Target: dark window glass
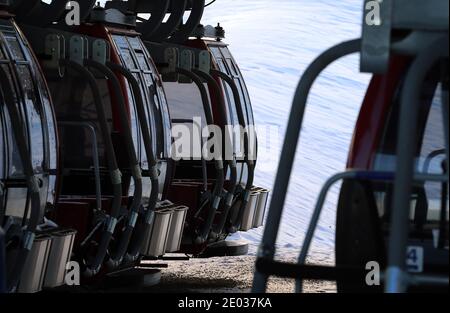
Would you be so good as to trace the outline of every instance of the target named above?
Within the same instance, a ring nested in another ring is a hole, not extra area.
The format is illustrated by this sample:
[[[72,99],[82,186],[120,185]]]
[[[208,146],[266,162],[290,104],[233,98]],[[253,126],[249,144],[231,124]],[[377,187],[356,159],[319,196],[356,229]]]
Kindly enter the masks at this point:
[[[132,70],[137,68],[136,64],[133,58],[129,49],[122,49],[121,52],[123,58],[124,64],[126,67]]]
[[[19,76],[22,86],[25,103],[26,107],[30,137],[31,147],[31,152],[33,168],[37,169],[39,171],[43,171],[44,151],[44,144],[42,119],[41,115],[42,113],[38,99],[36,97],[36,90],[28,66],[22,65],[18,67]]]
[[[13,177],[23,177],[23,170],[22,161],[19,152],[17,142],[15,136],[13,132],[8,136],[9,155],[8,176]],[[5,128],[9,130],[13,130],[12,129],[11,119],[8,111],[5,106],[4,117],[5,115]],[[2,65],[3,70],[7,73],[10,84],[14,89],[14,85],[15,86],[13,82],[10,70],[8,65]],[[17,95],[15,89],[11,90],[11,91],[16,104],[17,104]],[[24,131],[26,131],[24,124]]]
[[[130,122],[132,133],[134,146],[137,148],[140,146],[138,144],[140,136],[140,131],[138,119],[135,107],[134,105],[131,105],[129,109],[130,109],[130,118],[131,116]],[[127,96],[129,100],[129,103],[133,104],[134,103],[134,96],[132,92],[131,88],[128,83],[126,84]]]
[[[237,70],[233,62],[230,58],[227,58],[226,61],[228,65],[228,66],[230,69],[231,73],[233,76],[237,76],[238,74]]]
[[[7,36],[6,39],[10,48],[11,52],[13,56],[14,60],[20,61],[24,61],[25,59],[24,54],[17,39],[17,37],[11,37]]]
[[[157,86],[158,97],[160,102],[160,106],[162,109],[162,114],[164,122],[165,127],[163,127],[165,144],[165,157],[169,157],[170,155],[171,144],[172,140],[170,127],[169,127],[171,123],[170,118],[169,110],[166,98],[166,96],[163,89],[159,86]]]
[[[194,83],[188,84],[180,84],[172,82],[164,82],[164,88],[166,92],[169,109],[172,120],[191,120],[195,117],[199,117],[204,128],[207,124],[200,93],[197,87]]]
[[[91,124],[96,128],[100,163],[101,167],[106,167],[106,159],[104,142],[98,121],[98,116],[91,89],[86,80],[74,75],[66,75],[63,80],[53,81],[48,82],[53,97],[56,115],[59,121],[86,122]],[[90,132],[84,128],[80,127],[63,127],[61,131],[62,158],[64,161],[64,166],[68,168],[79,168],[83,169],[90,168],[93,164],[92,138]],[[110,130],[112,129],[112,115],[110,103],[110,94],[107,80],[103,79],[97,79],[97,85],[99,88]]]
[[[147,62],[145,55],[143,53],[139,52],[140,53],[136,53],[136,56],[141,70],[145,71],[149,71],[150,69]]]
[[[147,89],[139,74],[137,73],[133,73],[135,77],[140,82],[140,88],[141,94],[144,98],[144,102],[147,118],[148,123],[150,128],[151,134],[157,134],[157,130],[156,126],[155,115],[153,109],[150,104],[149,101]],[[153,152],[157,151],[157,144],[158,144],[157,140],[153,140],[152,145],[153,143]]]
[[[45,112],[46,121],[47,125],[48,132],[49,150],[49,161],[48,159],[50,169],[57,169],[57,144],[56,129],[55,120],[53,114],[53,110],[49,95],[47,92],[46,87],[43,81],[41,76],[39,75],[37,79],[39,86],[40,91],[41,89],[41,98]]]
[[[124,48],[128,48],[128,44],[125,37],[123,36],[117,35],[113,35],[113,39],[115,43],[119,48],[120,49]]]
[[[140,39],[137,37],[127,37],[128,41],[132,49],[142,51],[143,49]]]

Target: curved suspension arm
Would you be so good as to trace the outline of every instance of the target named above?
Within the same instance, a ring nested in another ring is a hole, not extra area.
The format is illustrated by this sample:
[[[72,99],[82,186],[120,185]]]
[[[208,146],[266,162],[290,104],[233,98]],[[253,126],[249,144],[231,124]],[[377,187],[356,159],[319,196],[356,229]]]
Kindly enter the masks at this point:
[[[177,31],[170,37],[168,41],[176,43],[182,43],[188,39],[198,25],[199,25],[204,12],[205,0],[197,0],[193,2],[191,10],[190,15],[185,24],[181,23]]]
[[[245,188],[242,202],[235,220],[230,220],[231,225],[230,230],[232,232],[236,232],[240,227],[245,210],[248,204],[251,190],[253,186],[255,171],[255,162],[249,158],[249,145],[250,141],[247,132],[244,132],[244,146],[245,160],[248,171],[248,179]],[[246,123],[244,115],[244,108],[242,104],[238,88],[232,78],[227,75],[227,74],[217,70],[212,69],[211,72],[212,74],[217,76],[227,83],[231,88],[233,95],[234,101],[236,105],[236,109],[238,116],[239,124],[244,128],[246,127]]]
[[[142,175],[133,140],[130,123],[128,118],[129,114],[126,108],[125,100],[118,80],[114,73],[105,65],[91,60],[87,60],[86,65],[98,71],[108,78],[109,81],[112,85],[113,92],[118,104],[119,113],[121,128],[125,142],[125,147],[127,151],[131,173],[135,184],[133,200],[130,206],[130,210],[128,218],[128,222],[120,238],[117,248],[112,254],[107,262],[108,268],[117,268],[121,263],[126,252],[138,217],[142,202],[142,194],[143,190],[142,179]],[[143,236],[145,234],[140,232],[139,236]]]
[[[157,167],[158,163],[157,159],[153,151],[152,136],[155,135],[151,133],[147,118],[143,97],[139,83],[131,72],[122,66],[111,62],[107,62],[107,66],[114,71],[126,78],[130,85],[134,95],[136,103],[136,109],[143,137],[144,145],[150,168],[151,192],[149,202],[149,206],[147,209],[144,221],[139,220],[135,228],[145,228],[149,227],[153,224],[154,212],[158,200],[159,188],[159,184],[158,171]],[[144,242],[144,236],[141,236],[132,241],[128,248],[128,251],[126,257],[126,261],[136,260],[139,256],[141,248]]]
[[[60,61],[60,65],[64,67],[69,68],[86,78],[93,95],[102,137],[105,143],[105,147],[107,156],[108,167],[110,171],[110,177],[113,188],[113,200],[111,212],[107,226],[103,231],[98,250],[95,257],[92,262],[88,262],[84,274],[88,277],[94,276],[98,273],[105,258],[107,251],[109,245],[117,223],[117,219],[120,213],[122,198],[122,185],[121,174],[117,162],[116,156],[111,138],[107,119],[105,114],[103,101],[95,78],[89,70],[85,66],[89,66],[87,60],[84,65],[84,66],[72,61],[63,59]]]
[[[12,94],[7,90],[13,90],[7,75],[4,69],[0,66],[0,95],[4,98],[2,102],[6,103],[11,120],[14,136],[17,142],[17,146],[23,168],[27,181],[28,192],[31,199],[31,213],[22,241],[21,247],[15,261],[12,269],[9,273],[7,286],[9,291],[14,292],[17,288],[28,255],[33,245],[36,228],[39,222],[39,218],[44,208],[41,204],[39,181],[34,173],[28,141],[24,133],[23,125],[23,121],[21,117]]]
[[[222,212],[221,217],[219,221],[213,228],[213,230],[210,235],[211,239],[217,239],[220,234],[222,234],[224,227],[228,217],[229,212],[232,206],[237,185],[237,171],[236,158],[233,152],[233,159],[227,162],[230,169],[230,185],[227,191],[227,195],[225,199],[224,208]],[[193,70],[193,73],[205,80],[208,84],[213,90],[216,96],[216,100],[219,105],[222,116],[226,116],[225,103],[224,99],[222,96],[222,91],[219,85],[215,79],[210,75],[204,72],[197,70]],[[233,146],[231,141],[228,141],[225,143],[228,148]],[[230,139],[229,137],[224,134],[226,139]]]
[[[150,34],[143,33],[144,40],[152,42],[160,42],[165,41],[168,37],[174,33],[177,27],[181,24],[183,20],[183,16],[187,5],[187,0],[171,0],[171,12],[169,17],[167,21],[160,24],[158,28],[156,28],[154,32]]]
[[[205,243],[208,238],[216,213],[221,201],[221,194],[223,189],[224,181],[224,172],[223,161],[215,159],[215,165],[216,179],[215,186],[213,192],[213,200],[205,222],[200,230],[198,230],[194,243],[199,245]],[[203,83],[201,78],[192,72],[181,68],[177,68],[176,73],[189,77],[197,86],[201,94],[203,104],[206,118],[208,125],[214,125],[214,121],[212,112],[206,89]]]
[[[166,14],[169,8],[170,0],[157,0],[152,3],[153,7],[150,18],[148,20],[144,20],[142,23],[138,24],[138,30],[142,35],[146,39],[151,38],[155,34],[156,30],[161,31],[161,27]],[[138,5],[135,1],[134,6],[130,4],[129,10],[138,13],[139,3]]]

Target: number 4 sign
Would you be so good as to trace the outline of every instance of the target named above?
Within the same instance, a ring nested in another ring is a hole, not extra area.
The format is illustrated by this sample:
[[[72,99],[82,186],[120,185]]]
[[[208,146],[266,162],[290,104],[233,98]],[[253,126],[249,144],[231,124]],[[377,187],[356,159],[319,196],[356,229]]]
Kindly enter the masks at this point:
[[[419,273],[423,272],[424,268],[424,251],[423,247],[415,246],[409,246],[407,250],[407,258],[406,262],[407,268],[408,271],[414,273]]]

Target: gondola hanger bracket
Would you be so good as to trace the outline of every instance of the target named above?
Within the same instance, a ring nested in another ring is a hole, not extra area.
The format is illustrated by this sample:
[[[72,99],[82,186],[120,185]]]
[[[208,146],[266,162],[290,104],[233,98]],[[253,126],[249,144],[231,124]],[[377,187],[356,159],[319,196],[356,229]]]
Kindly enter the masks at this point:
[[[60,61],[65,55],[65,41],[64,37],[56,34],[48,34],[45,38],[44,50],[44,54],[49,58],[43,61],[44,66],[50,71],[54,72],[58,77],[64,77],[64,69],[60,67]]]
[[[180,68],[185,69],[183,70],[191,71],[195,62],[195,58],[194,53],[190,50],[185,49],[181,52],[180,57]],[[185,83],[189,84],[192,83],[192,79],[189,78],[183,75],[180,75],[179,78],[178,82],[181,83]]]
[[[87,47],[86,42],[87,40],[81,36],[75,35],[70,38],[69,58],[72,61],[82,65],[86,57],[87,53]]]
[[[96,62],[100,63],[101,64],[106,64],[109,58],[109,47],[106,41],[101,39],[96,39],[92,44],[92,59]]]
[[[198,70],[206,73],[209,74],[211,67],[211,56],[209,52],[207,51],[201,51],[198,55]]]
[[[161,72],[163,80],[163,81],[168,82],[177,82],[178,80],[178,74],[176,74],[176,68],[178,67],[179,63],[179,52],[177,48],[169,47],[171,48],[166,48],[164,51],[164,62],[166,65],[165,67],[161,67]]]

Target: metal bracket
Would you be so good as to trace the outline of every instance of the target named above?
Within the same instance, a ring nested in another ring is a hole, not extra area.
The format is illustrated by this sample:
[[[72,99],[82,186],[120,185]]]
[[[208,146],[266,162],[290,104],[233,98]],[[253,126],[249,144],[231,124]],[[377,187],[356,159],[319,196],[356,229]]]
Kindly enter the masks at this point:
[[[83,36],[75,35],[70,38],[69,55],[70,60],[79,64],[83,65],[83,62],[85,58],[87,51],[86,40]]]
[[[391,35],[392,25],[392,0],[364,0],[364,6],[362,40],[362,47],[360,68],[361,72],[376,73],[384,73],[388,68],[390,56]]]
[[[201,51],[198,56],[198,70],[204,72],[208,74],[210,73],[211,65],[211,56],[209,52],[207,51]]]
[[[449,26],[449,0],[365,0],[363,17],[361,61],[360,68],[362,72],[382,74],[387,71],[391,54],[412,55],[416,54],[432,37],[431,35],[448,34]],[[404,35],[397,36],[398,34],[408,34]]]
[[[192,70],[195,63],[195,58],[194,53],[190,50],[185,49],[181,52],[180,57],[180,68],[190,71]],[[180,75],[178,81],[180,83],[192,83],[192,79],[189,78],[183,75]]]
[[[178,81],[178,77],[179,75],[175,73],[177,66],[178,68],[179,62],[179,52],[177,48],[166,48],[164,51],[164,62],[167,66],[163,67],[161,70],[163,81],[170,82],[176,82]]]
[[[44,54],[50,58],[43,62],[44,66],[49,70],[55,73],[59,77],[64,77],[64,68],[61,68],[59,63],[61,59],[65,57],[65,40],[64,36],[62,36],[55,34],[49,34],[45,37],[44,50]]]
[[[109,47],[108,43],[104,40],[100,39],[96,39],[92,44],[92,60],[105,65],[109,58]]]

